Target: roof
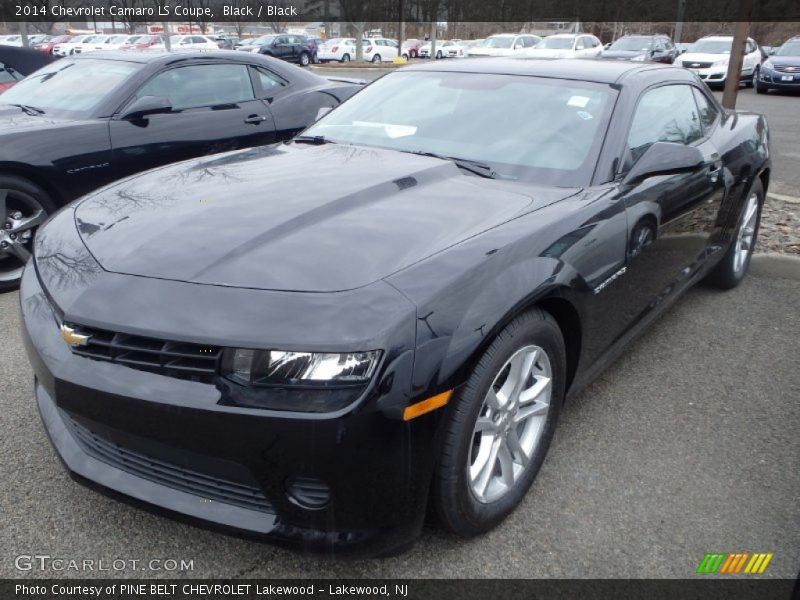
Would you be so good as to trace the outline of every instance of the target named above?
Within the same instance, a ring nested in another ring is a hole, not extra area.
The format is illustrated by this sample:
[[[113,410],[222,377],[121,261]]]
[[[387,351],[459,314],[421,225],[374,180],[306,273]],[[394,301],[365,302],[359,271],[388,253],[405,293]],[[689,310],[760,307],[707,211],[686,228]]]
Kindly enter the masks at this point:
[[[186,59],[187,58],[208,58],[228,60],[235,59],[240,62],[244,59],[251,59],[255,56],[248,53],[233,53],[229,51],[180,51],[176,52],[158,51],[140,51],[104,50],[70,56],[70,59],[81,59],[85,58],[118,60],[145,64],[154,62]]]
[[[610,84],[617,83],[622,77],[632,73],[660,69],[678,74],[686,75],[685,69],[668,65],[627,61],[616,61],[600,59],[536,59],[514,58],[475,58],[443,63],[438,62],[404,67],[403,71],[471,72],[476,73],[522,75],[576,80]]]

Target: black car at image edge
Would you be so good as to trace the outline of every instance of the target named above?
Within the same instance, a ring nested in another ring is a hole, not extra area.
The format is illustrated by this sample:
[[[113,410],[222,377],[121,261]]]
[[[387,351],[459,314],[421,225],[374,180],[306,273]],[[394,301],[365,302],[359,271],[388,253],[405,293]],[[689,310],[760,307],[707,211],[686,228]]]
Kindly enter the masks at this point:
[[[25,342],[35,375],[35,398],[50,440],[72,476],[82,483],[171,515],[300,548],[384,554],[405,549],[419,536],[428,511],[447,530],[469,538],[496,527],[520,503],[545,459],[563,401],[585,387],[629,342],[695,282],[706,279],[725,289],[735,287],[747,273],[770,173],[767,123],[761,115],[723,110],[699,78],[686,69],[621,61],[484,59],[412,67],[386,75],[329,113],[293,141],[166,166],[101,189],[61,211],[40,230],[19,290]]]
[[[321,109],[333,107],[363,87],[352,81],[327,79],[269,57],[235,52],[182,53],[97,52],[81,56],[64,58],[36,72],[0,96],[0,222],[7,230],[0,242],[0,291],[15,288],[29,253],[35,228],[59,207],[100,186],[147,169],[193,157],[287,140],[313,122]]]

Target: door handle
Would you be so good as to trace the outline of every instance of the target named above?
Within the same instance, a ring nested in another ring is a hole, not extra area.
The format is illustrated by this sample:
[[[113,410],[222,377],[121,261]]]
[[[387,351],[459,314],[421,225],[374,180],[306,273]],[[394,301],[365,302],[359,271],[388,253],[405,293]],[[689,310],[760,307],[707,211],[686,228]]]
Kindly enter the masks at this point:
[[[259,124],[267,119],[267,117],[255,114],[253,114],[244,119],[244,123],[249,124]]]

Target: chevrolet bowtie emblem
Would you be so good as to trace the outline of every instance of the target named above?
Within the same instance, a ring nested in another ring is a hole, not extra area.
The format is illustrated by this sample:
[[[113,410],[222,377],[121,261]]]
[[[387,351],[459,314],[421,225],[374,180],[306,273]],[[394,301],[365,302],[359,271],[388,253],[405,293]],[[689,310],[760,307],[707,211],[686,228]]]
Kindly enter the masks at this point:
[[[75,329],[63,323],[60,328],[61,334],[63,338],[69,346],[73,347],[76,346],[85,346],[88,342],[90,336],[81,334],[76,332]]]

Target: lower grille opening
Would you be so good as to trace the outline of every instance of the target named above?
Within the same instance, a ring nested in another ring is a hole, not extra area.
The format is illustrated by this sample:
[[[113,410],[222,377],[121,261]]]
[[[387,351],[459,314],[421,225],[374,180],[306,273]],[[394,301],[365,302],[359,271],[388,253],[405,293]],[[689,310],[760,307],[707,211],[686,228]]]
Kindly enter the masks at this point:
[[[131,474],[202,498],[257,511],[275,514],[274,508],[260,488],[218,478],[194,471],[150,457],[146,455],[123,447],[98,435],[68,415],[64,417],[76,440],[89,455],[109,465]]]

